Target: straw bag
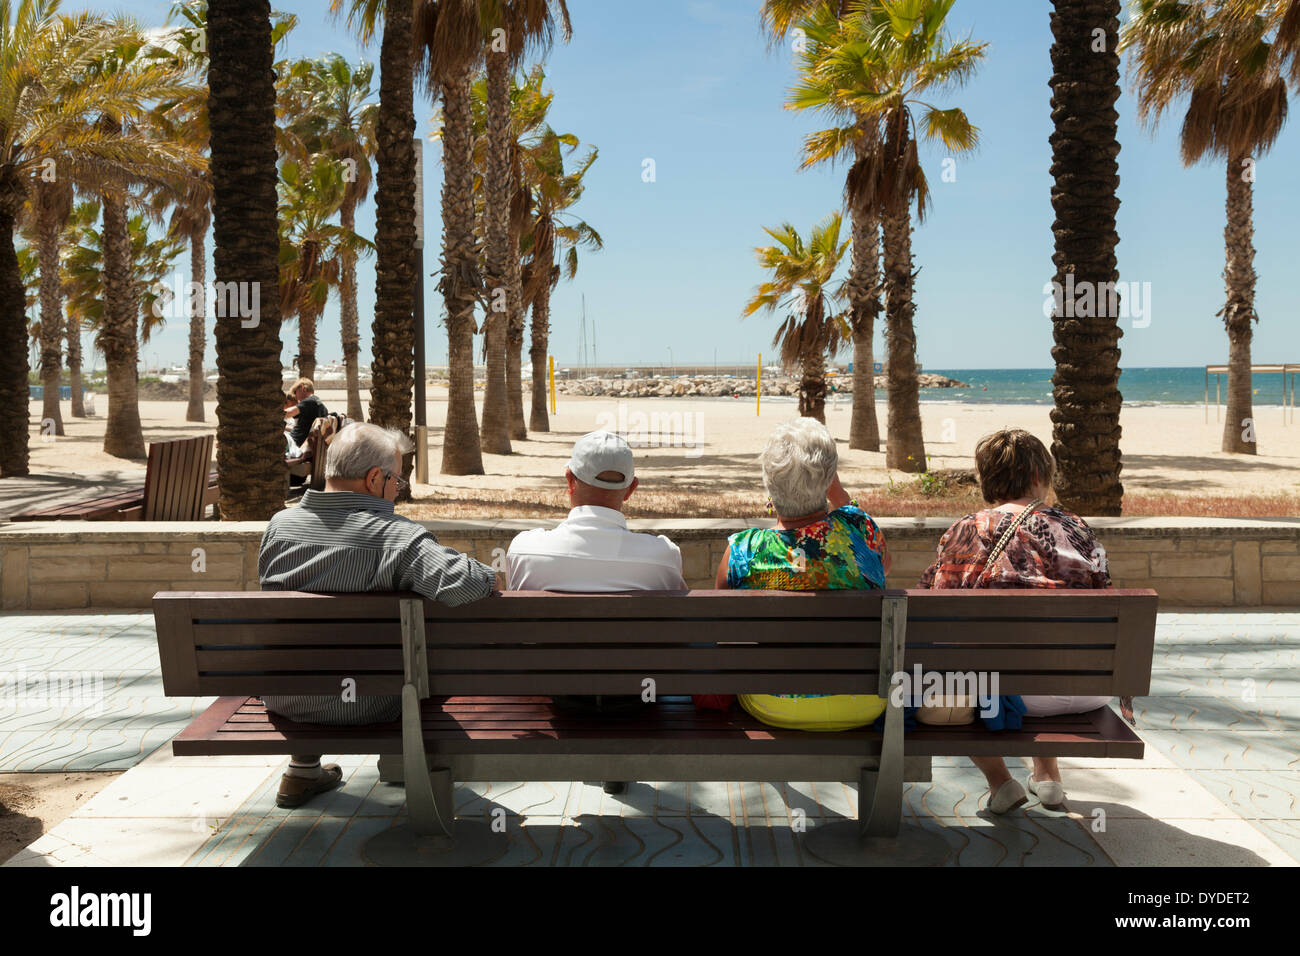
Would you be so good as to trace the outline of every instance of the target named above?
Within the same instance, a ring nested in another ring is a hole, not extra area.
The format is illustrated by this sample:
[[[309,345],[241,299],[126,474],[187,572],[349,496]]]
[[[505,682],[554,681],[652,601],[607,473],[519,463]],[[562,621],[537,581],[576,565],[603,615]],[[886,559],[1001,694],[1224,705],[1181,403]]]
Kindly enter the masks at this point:
[[[950,726],[970,724],[975,720],[976,708],[973,701],[967,695],[957,697],[945,697],[941,705],[937,706],[919,708],[916,715],[917,721],[922,724],[937,726]],[[1017,529],[1026,517],[1041,503],[1041,499],[1035,499],[1018,514],[990,552],[984,563],[981,574],[994,564]]]

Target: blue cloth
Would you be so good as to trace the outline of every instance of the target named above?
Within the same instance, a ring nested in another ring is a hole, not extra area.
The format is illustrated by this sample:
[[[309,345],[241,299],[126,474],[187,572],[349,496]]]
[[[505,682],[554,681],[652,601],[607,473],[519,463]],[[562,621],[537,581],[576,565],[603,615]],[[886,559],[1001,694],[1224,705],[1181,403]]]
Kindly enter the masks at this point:
[[[1003,695],[999,699],[997,711],[992,717],[981,717],[986,729],[994,731],[1009,730],[1017,730],[1021,728],[1023,716],[1027,710],[1021,696]]]

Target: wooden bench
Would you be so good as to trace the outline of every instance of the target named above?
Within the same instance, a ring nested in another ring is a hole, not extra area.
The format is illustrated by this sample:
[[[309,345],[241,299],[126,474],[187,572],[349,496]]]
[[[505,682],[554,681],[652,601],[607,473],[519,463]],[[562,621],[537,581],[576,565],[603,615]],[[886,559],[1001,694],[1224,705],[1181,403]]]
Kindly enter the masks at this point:
[[[366,854],[376,862],[399,858],[410,845],[491,855],[504,838],[469,820],[452,821],[453,782],[498,780],[835,781],[859,784],[859,820],[815,827],[806,842],[818,856],[837,861],[933,859],[948,852],[938,836],[901,824],[903,782],[929,780],[932,755],[1143,757],[1143,743],[1109,707],[1075,716],[1025,719],[1020,731],[991,733],[981,725],[904,729],[903,707],[891,699],[883,728],[827,733],[782,730],[759,723],[738,708],[727,714],[695,711],[686,695],[704,693],[817,693],[889,695],[891,675],[901,671],[997,671],[1001,694],[1142,695],[1149,691],[1157,596],[1151,591],[891,591],[881,592],[664,592],[590,596],[515,591],[453,609],[411,595],[359,594],[161,592],[153,604],[166,695],[221,697],[172,742],[176,755],[380,754],[381,779],[405,779],[411,824],[375,838]],[[350,678],[358,696],[401,694],[403,713],[398,723],[352,727],[302,725],[267,712],[258,694],[340,694]],[[649,690],[659,703],[632,717],[603,719],[560,713],[550,703],[555,694],[643,694]]]
[[[144,485],[141,489],[114,493],[14,515],[13,521],[82,520],[120,521],[125,520],[168,521],[201,520],[208,505],[216,505],[219,499],[219,482],[216,470],[211,467],[214,435],[206,435],[150,443]]]

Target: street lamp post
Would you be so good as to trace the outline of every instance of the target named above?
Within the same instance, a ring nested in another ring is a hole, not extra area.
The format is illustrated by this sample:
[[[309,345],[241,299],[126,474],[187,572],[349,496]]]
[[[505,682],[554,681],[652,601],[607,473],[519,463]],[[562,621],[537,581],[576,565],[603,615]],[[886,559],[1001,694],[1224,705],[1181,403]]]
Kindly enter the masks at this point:
[[[667,351],[669,352],[670,360],[670,366],[672,371],[670,373],[670,377],[675,374],[675,363],[673,359],[672,347],[667,347]]]

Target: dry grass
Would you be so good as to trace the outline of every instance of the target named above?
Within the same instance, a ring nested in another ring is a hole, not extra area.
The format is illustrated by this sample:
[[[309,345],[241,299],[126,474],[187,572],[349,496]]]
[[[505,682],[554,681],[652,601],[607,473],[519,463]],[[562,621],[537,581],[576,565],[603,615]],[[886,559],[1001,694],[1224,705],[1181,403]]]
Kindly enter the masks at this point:
[[[987,507],[970,472],[939,472],[929,476],[856,493],[857,500],[867,513],[883,517],[958,517]],[[400,512],[418,520],[478,520],[520,518],[564,518],[570,509],[566,492],[559,490],[474,490],[436,498],[422,497],[400,507]],[[1300,515],[1300,495],[1287,493],[1236,497],[1166,493],[1134,492],[1124,496],[1124,516],[1146,517],[1231,517],[1250,518]],[[750,518],[766,514],[767,496],[754,493],[730,493],[638,491],[628,503],[624,513],[633,518]]]

